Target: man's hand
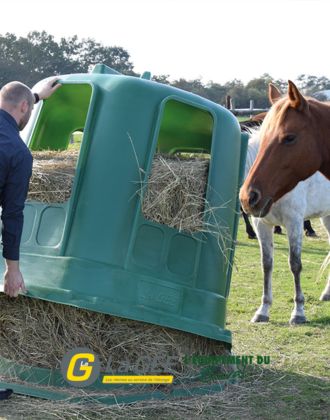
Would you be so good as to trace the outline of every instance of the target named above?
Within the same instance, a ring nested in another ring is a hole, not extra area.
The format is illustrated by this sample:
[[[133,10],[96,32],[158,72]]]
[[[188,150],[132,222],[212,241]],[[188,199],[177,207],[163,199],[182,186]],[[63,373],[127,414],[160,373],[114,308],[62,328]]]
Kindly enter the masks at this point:
[[[20,288],[22,292],[26,292],[26,290],[24,282],[23,277],[19,269],[18,261],[14,261],[6,260],[7,264],[7,269],[4,275],[4,293],[12,297],[17,297]]]
[[[58,83],[59,77],[54,77],[50,79],[40,88],[38,93],[40,100],[45,99],[46,99],[52,95],[57,89],[61,87],[61,84]]]

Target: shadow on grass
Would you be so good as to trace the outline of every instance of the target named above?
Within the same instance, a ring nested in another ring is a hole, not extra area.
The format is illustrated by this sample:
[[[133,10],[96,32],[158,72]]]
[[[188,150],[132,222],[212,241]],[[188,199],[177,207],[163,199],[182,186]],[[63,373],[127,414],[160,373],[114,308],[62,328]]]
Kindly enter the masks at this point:
[[[258,248],[259,250],[259,246],[258,241],[252,243],[251,241],[251,243],[249,242],[250,243],[245,242],[237,241],[237,244],[235,245],[242,247],[254,248]]]
[[[313,247],[308,246],[307,248],[306,245],[303,249],[303,253],[318,255],[322,255],[326,256],[328,254],[327,253],[322,246],[318,247],[313,246]],[[259,250],[259,246],[258,241],[252,242],[245,242],[237,241],[237,246],[251,248],[258,248]],[[278,251],[283,251],[288,253],[289,251],[288,245],[283,245],[275,242],[275,252]]]
[[[245,408],[246,412],[252,414],[252,418],[260,419],[269,418],[282,418],[299,419],[303,418],[324,419],[329,418],[330,406],[329,391],[330,393],[330,381],[326,378],[322,378],[280,370],[274,370],[261,366],[256,365],[248,367],[245,371],[243,378],[239,385],[240,386],[242,409]]]
[[[250,318],[246,320],[249,326],[255,326],[255,328],[261,328],[269,326],[279,327],[293,327],[297,328],[305,326],[318,327],[322,327],[322,328],[330,326],[330,316],[324,316],[317,318],[314,317],[309,319],[303,324],[293,324],[293,325],[289,323],[289,319],[286,321],[279,321],[271,319],[267,322],[251,322],[251,320],[254,316],[255,312],[253,311],[251,314]],[[230,322],[226,322],[226,325],[230,325]]]
[[[318,318],[314,318],[309,321],[309,325],[311,326],[315,326],[320,327],[320,326],[325,327],[330,325],[330,316],[325,316]]]
[[[314,248],[308,247],[304,247],[303,249],[303,253],[307,254],[322,255],[326,256],[327,254],[323,248],[322,247],[318,248],[312,247]],[[288,247],[281,245],[276,244],[275,251],[278,250],[289,252]]]
[[[289,321],[275,321],[271,319],[268,323],[264,323],[258,322],[260,323],[252,323],[250,322],[251,325],[262,326],[262,325],[266,326],[267,325],[271,325],[275,327],[286,327],[290,326]]]

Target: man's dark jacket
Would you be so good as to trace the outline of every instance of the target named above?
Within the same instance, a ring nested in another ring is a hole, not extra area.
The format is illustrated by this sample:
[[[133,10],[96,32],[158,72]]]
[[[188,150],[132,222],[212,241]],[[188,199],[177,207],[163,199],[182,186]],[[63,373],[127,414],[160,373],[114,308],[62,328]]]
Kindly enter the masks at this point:
[[[32,172],[33,157],[30,151],[19,135],[19,128],[14,118],[4,110],[0,109],[0,204],[2,208],[2,212],[1,216],[2,222],[2,240],[3,250],[2,254],[4,258],[12,260],[19,260],[19,251],[23,225],[23,210],[29,187],[29,182]]]

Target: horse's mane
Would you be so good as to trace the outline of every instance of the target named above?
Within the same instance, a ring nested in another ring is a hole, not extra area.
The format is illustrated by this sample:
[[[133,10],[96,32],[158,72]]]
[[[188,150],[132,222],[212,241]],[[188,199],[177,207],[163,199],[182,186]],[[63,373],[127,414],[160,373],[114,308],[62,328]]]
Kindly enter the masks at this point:
[[[287,111],[290,107],[290,102],[288,96],[285,96],[277,101],[270,109],[267,114],[261,127],[261,132],[260,136],[263,137],[266,131],[270,130],[281,124],[285,116]],[[317,104],[324,104],[330,107],[330,102],[322,102],[312,97],[304,96],[308,103]]]
[[[265,134],[265,130],[271,129],[275,127],[282,122],[286,113],[287,109],[289,108],[290,104],[288,97],[285,97],[280,99],[274,104],[273,105],[268,112],[264,120],[263,124],[261,128],[261,137]]]
[[[262,124],[262,120],[254,120],[250,119],[248,120],[239,122],[241,131],[244,132],[250,133],[250,130],[256,127],[258,127]]]
[[[246,158],[245,171],[245,179],[256,158],[259,149],[260,141],[260,127],[257,128],[253,129],[249,129],[250,136],[249,138],[247,154]]]

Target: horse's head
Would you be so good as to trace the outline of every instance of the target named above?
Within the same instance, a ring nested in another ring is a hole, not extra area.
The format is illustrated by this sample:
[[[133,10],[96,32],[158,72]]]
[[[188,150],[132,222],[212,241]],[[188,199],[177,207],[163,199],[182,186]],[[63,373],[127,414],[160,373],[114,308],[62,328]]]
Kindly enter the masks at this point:
[[[317,132],[309,99],[303,97],[295,85],[289,80],[288,95],[281,99],[281,94],[275,86],[269,85],[269,99],[273,105],[267,115],[261,127],[260,135],[261,139],[260,148],[256,159],[240,191],[240,197],[242,205],[245,211],[259,217],[265,216],[270,209],[272,204],[296,186],[298,182],[310,176],[321,167],[321,154],[315,138]]]

